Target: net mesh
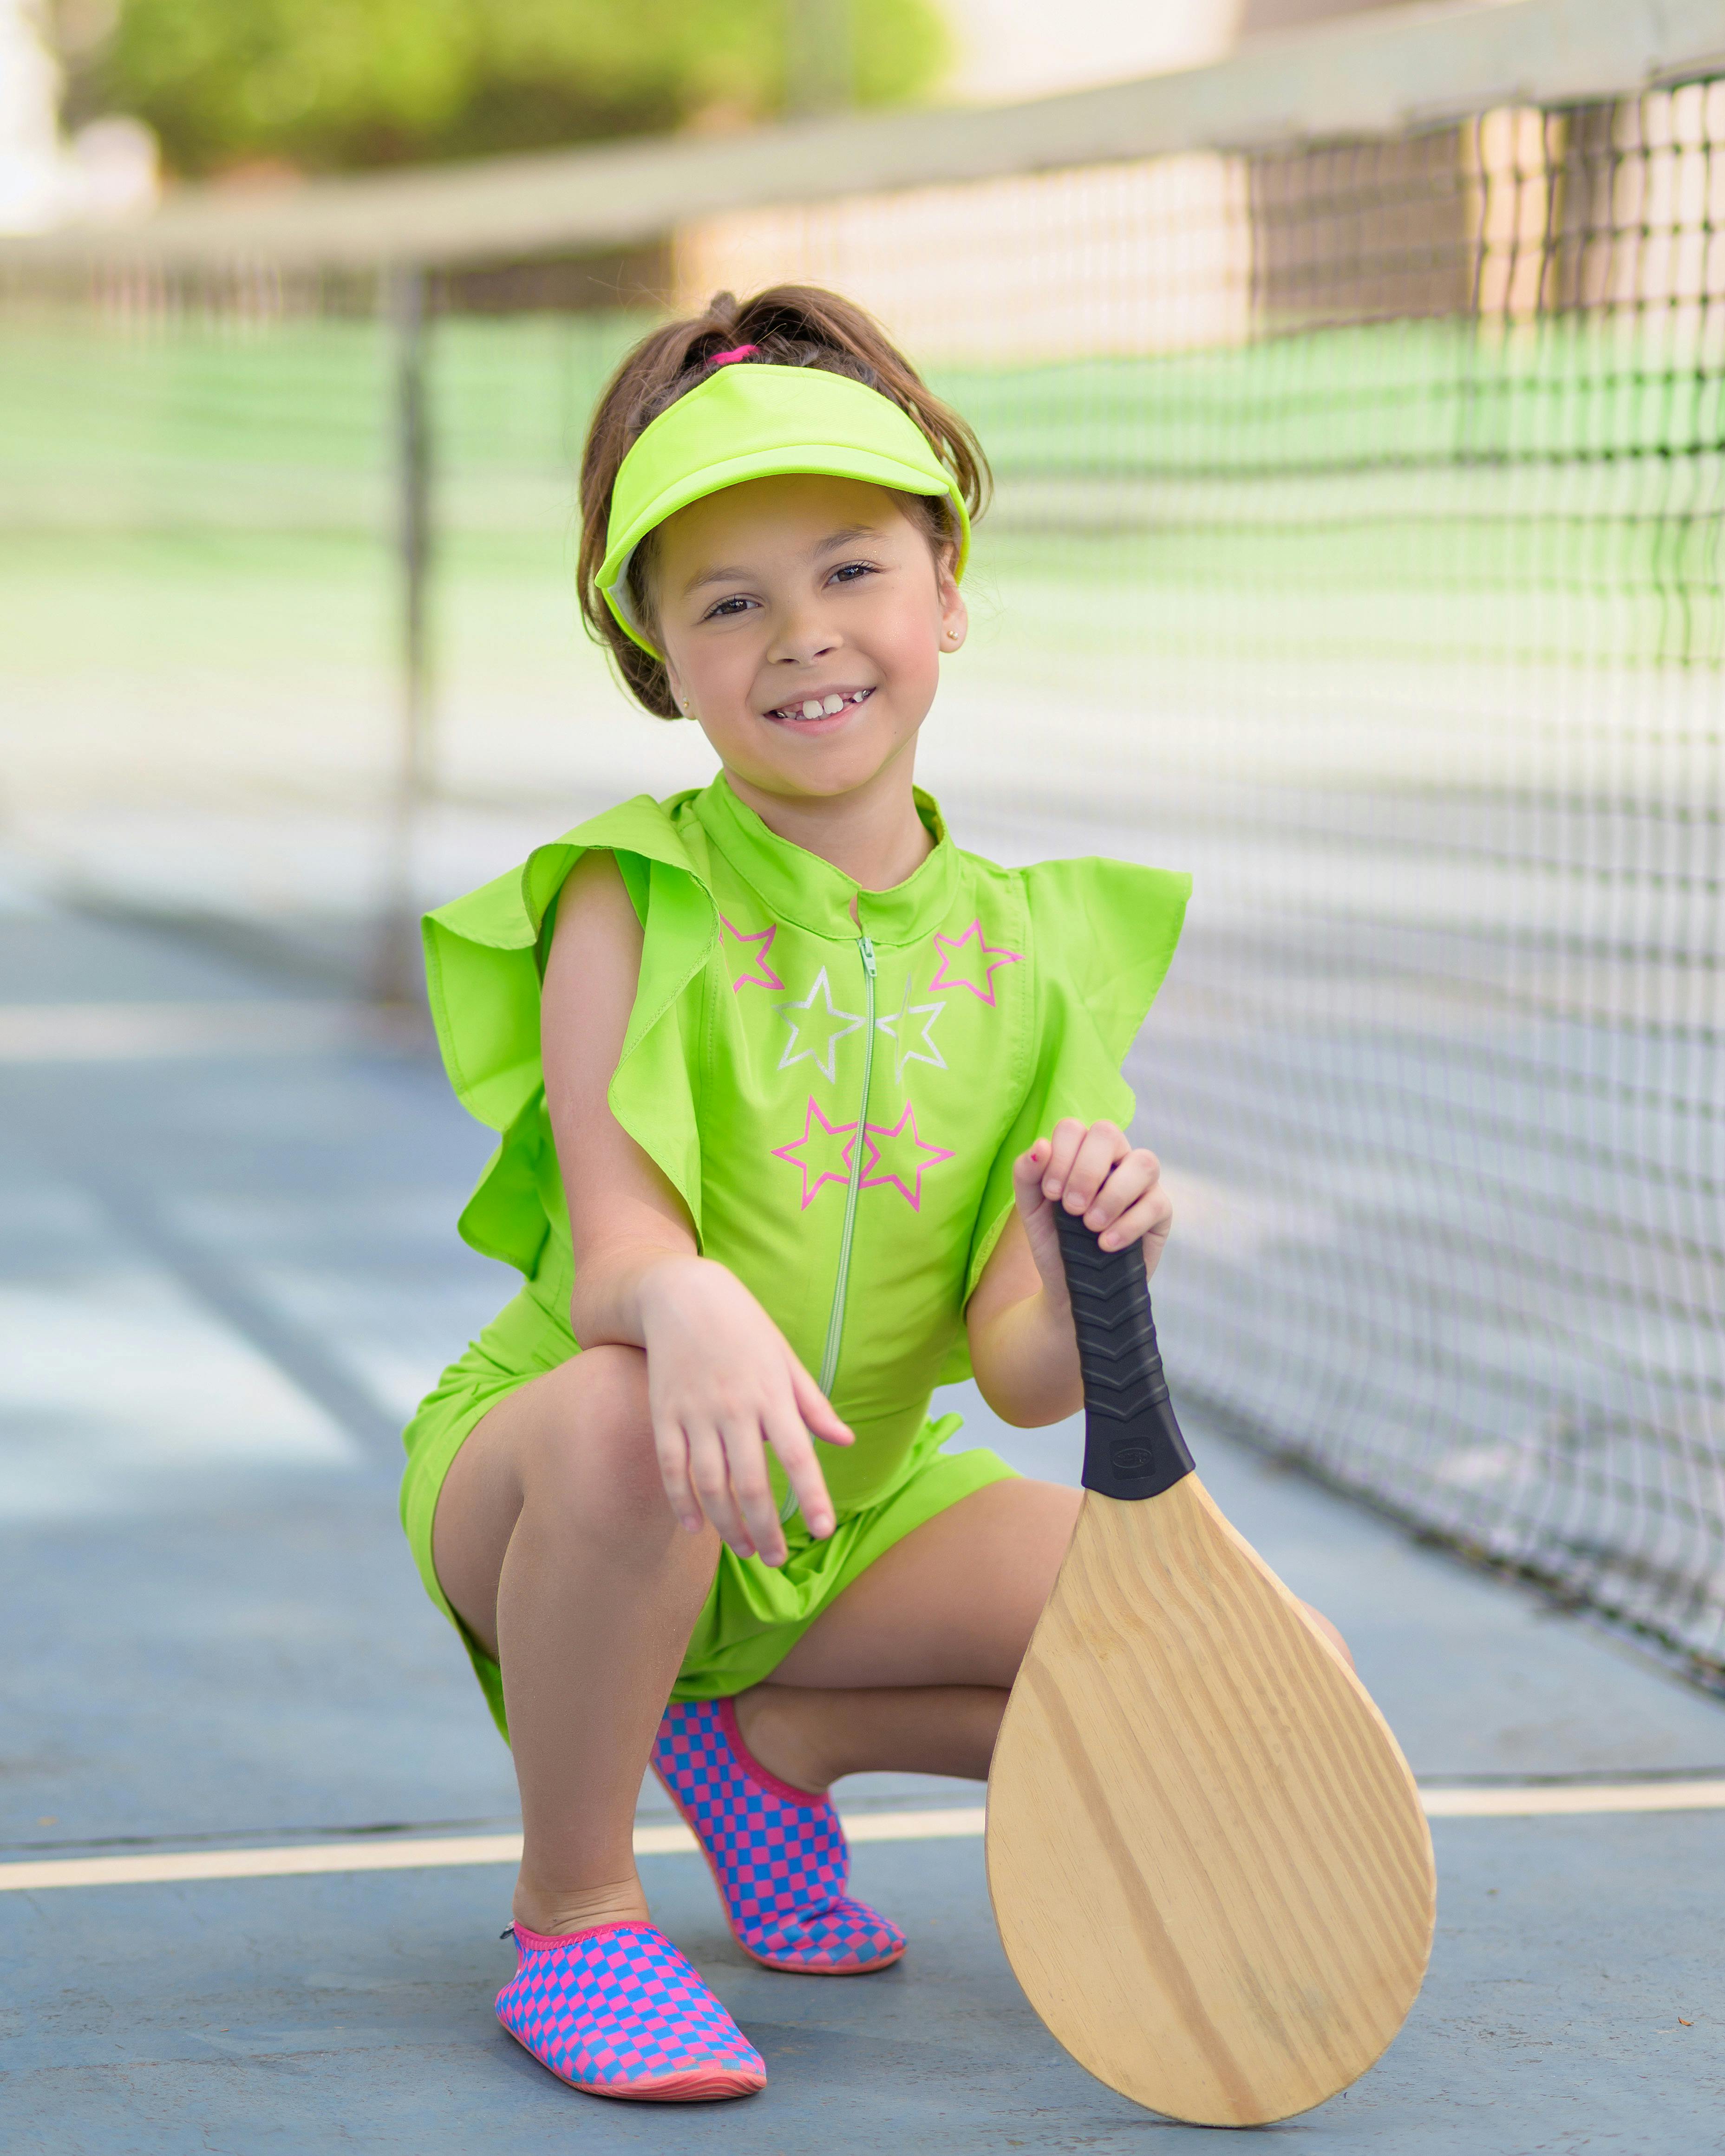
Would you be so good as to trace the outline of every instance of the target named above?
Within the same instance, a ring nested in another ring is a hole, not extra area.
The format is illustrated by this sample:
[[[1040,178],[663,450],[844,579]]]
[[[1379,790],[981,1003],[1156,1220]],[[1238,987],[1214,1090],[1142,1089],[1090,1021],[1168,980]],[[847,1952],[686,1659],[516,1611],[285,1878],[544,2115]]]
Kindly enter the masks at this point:
[[[665,236],[660,305],[792,276],[833,285],[870,305],[979,429],[1000,482],[970,586],[976,628],[927,733],[923,768],[963,839],[1009,859],[1104,850],[1194,871],[1188,939],[1131,1070],[1179,1214],[1158,1296],[1177,1390],[1247,1434],[1455,1543],[1637,1627],[1707,1681],[1725,1681],[1725,1081],[1721,1045],[1722,489],[1725,465],[1725,83],[1699,82],[1574,110],[1501,110],[1403,136],[1250,156],[1216,152],[707,219]],[[200,285],[128,272],[75,296],[13,285],[4,355],[3,527],[22,695],[6,747],[11,831],[19,853],[108,900],[264,919],[339,955],[376,903],[398,752],[390,529],[390,356],[369,293],[252,274]],[[483,312],[449,280],[430,349],[436,547],[434,783],[418,805],[416,880],[433,901],[501,869],[559,821],[625,793],[701,782],[707,762],[694,732],[625,716],[575,623],[571,472],[591,398],[650,307],[560,307],[541,275],[526,312]]]

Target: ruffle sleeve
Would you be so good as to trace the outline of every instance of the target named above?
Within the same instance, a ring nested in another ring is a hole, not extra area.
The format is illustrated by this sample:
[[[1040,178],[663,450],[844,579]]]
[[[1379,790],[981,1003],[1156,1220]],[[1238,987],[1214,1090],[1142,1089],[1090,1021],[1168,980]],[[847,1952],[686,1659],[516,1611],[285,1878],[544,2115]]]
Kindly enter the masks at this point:
[[[424,917],[424,932],[428,993],[444,1065],[457,1099],[501,1139],[459,1219],[460,1234],[473,1248],[534,1276],[550,1229],[542,1188],[557,1182],[544,1106],[541,1038],[541,990],[547,927],[564,881],[585,852],[602,850],[614,854],[644,932],[640,982],[609,1096],[614,1114],[680,1191],[700,1235],[701,1177],[691,1074],[696,1022],[684,993],[701,972],[719,935],[716,907],[675,826],[680,795],[661,805],[645,795],[620,805],[536,850],[521,867]]]
[[[1064,1116],[1129,1123],[1136,1104],[1120,1069],[1167,974],[1179,937],[1191,886],[1190,876],[1100,858],[1045,862],[1021,870],[1034,962],[1034,1040],[1029,1082],[1014,1122],[991,1166],[978,1216],[964,1292],[968,1299],[1014,1206],[1011,1163]]]

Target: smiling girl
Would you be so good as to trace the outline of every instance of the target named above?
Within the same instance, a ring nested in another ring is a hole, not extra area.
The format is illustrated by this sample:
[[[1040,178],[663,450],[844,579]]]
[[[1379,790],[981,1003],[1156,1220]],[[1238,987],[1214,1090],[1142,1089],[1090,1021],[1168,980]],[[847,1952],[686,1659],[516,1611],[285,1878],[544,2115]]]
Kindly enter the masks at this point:
[[[451,1083],[501,1141],[460,1223],[469,1243],[520,1268],[526,1285],[428,1399],[408,1430],[403,1516],[429,1593],[459,1631],[516,1766],[526,1840],[512,1912],[518,1971],[497,2002],[505,2027],[565,2082],[608,2097],[706,2098],[762,2087],[764,2066],[692,1966],[651,1923],[630,1849],[637,1789],[649,1761],[705,1850],[738,1943],[768,1968],[828,1977],[886,1968],[906,1950],[901,1931],[846,1893],[846,1849],[829,1787],[869,1768],[984,1778],[1004,1701],[1070,1536],[1080,1493],[1020,1478],[988,1450],[945,1451],[958,1418],[928,1419],[932,1389],[969,1375],[1008,1424],[1051,1424],[1081,1404],[1080,1371],[1052,1214],[1060,1206],[1155,1267],[1170,1221],[1155,1158],[1122,1134],[1132,1105],[1119,1069],[1173,952],[1187,880],[1095,859],[1008,870],[959,850],[912,775],[918,734],[968,624],[960,583],[987,472],[975,440],[861,312],[830,294],[787,286],[659,330],[629,355],[599,405],[583,466],[582,599],[630,691],[653,714],[698,723],[721,765],[704,790],[609,810],[427,922],[429,990]]]

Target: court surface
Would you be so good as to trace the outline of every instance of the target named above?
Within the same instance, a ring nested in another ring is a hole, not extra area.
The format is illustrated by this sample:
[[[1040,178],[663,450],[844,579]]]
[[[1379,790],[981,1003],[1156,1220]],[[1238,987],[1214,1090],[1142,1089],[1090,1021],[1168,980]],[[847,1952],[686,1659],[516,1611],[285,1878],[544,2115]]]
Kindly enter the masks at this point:
[[[20,899],[0,920],[0,1562],[8,1644],[0,1757],[0,1862],[327,1845],[376,1827],[441,1835],[506,1832],[514,1821],[512,1777],[454,1640],[420,1593],[394,1519],[397,1428],[424,1385],[508,1291],[504,1276],[455,1242],[453,1216],[485,1149],[422,1048],[367,1030],[331,986]],[[855,1883],[911,1933],[906,1963],[880,1977],[824,1983],[757,1971],[730,1942],[700,1861],[681,1854],[644,1860],[655,1908],[767,2056],[772,2085],[747,2105],[674,2111],[603,2104],[567,2092],[501,2034],[490,1999],[509,1971],[507,1865],[0,1892],[0,2108],[6,2144],[72,2156],[334,2150],[748,2149],[752,2152],[1213,2149],[1220,2139],[1139,2113],[1065,2060],[1024,2005],[995,1943],[975,1835],[860,1844]],[[1390,2055],[1352,2092],[1268,2135],[1299,2149],[1497,2156],[1723,2148],[1725,1811],[1439,1819],[1440,1931],[1429,1985]],[[1339,1622],[1422,1779],[1725,1771],[1725,1713],[1589,1624],[1414,1545],[1399,1531],[1195,1427],[1205,1479],[1279,1571]],[[840,1789],[860,1812],[975,1806],[974,1787],[875,1777]],[[977,1411],[969,1426],[1032,1471],[1070,1479],[1079,1456],[1073,1430],[1014,1438]]]

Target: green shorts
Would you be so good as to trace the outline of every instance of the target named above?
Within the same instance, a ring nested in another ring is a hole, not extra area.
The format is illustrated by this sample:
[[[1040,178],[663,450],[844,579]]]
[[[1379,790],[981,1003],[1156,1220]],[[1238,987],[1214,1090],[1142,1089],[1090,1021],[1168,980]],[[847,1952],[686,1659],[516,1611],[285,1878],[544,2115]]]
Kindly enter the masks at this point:
[[[942,1449],[962,1426],[960,1416],[927,1419],[899,1476],[882,1496],[850,1512],[824,1542],[810,1537],[799,1514],[787,1525],[788,1561],[776,1569],[722,1548],[713,1584],[698,1617],[672,1695],[675,1700],[732,1697],[765,1680],[829,1604],[897,1541],[973,1491],[1016,1474],[998,1455],[984,1448],[949,1454]],[[402,1520],[425,1589],[461,1637],[500,1732],[508,1737],[500,1668],[469,1634],[441,1590],[432,1559],[433,1523],[442,1481],[461,1445],[490,1409],[515,1389],[567,1360],[567,1338],[547,1326],[544,1307],[524,1290],[444,1374],[403,1432],[408,1461],[401,1491]]]

